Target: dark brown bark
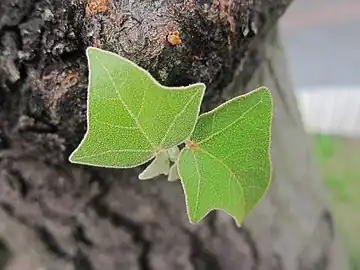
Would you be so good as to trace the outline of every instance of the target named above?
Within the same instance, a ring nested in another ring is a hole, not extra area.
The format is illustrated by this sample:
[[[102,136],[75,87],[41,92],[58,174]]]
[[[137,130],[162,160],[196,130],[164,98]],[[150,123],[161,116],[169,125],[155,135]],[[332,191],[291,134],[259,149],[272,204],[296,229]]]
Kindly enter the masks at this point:
[[[111,1],[106,12],[85,15],[86,2],[82,0],[3,0],[0,4],[0,209],[2,250],[10,250],[13,254],[8,269],[77,269],[84,270],[107,269],[145,270],[178,269],[251,270],[274,269],[347,269],[339,251],[334,253],[333,249],[338,247],[332,227],[332,222],[301,123],[291,86],[287,79],[283,54],[274,25],[291,0],[194,1],[195,5],[188,10],[182,1]],[[164,85],[183,85],[200,81],[208,85],[203,111],[211,108],[231,97],[265,84],[274,92],[276,109],[273,134],[274,182],[268,195],[240,229],[222,212],[211,213],[199,226],[188,225],[180,183],[167,183],[163,178],[142,182],[136,179],[140,169],[116,170],[73,166],[66,162],[67,157],[83,136],[86,124],[86,104],[87,66],[84,52],[86,47],[93,44],[125,56],[147,69]],[[174,46],[164,43],[168,31],[165,27],[171,21],[181,33],[182,45]]]

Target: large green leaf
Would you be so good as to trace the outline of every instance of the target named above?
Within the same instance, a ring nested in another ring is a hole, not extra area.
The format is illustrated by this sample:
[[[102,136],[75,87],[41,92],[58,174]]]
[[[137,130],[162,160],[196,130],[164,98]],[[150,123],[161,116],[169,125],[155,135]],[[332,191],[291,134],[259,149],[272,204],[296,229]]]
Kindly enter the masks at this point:
[[[88,127],[84,138],[77,149],[69,157],[70,162],[95,166],[124,168],[137,166],[149,160],[158,153],[182,142],[192,133],[198,116],[205,88],[204,84],[194,84],[187,87],[165,87],[159,84],[148,72],[126,59],[115,54],[91,47],[86,50],[89,64],[88,113]]]
[[[214,209],[221,209],[229,213],[239,225],[266,191],[269,185],[271,177],[270,144],[270,133],[272,117],[272,100],[270,92],[265,88],[259,88],[248,94],[233,99],[223,104],[211,111],[201,115],[190,139],[182,150],[179,157],[178,169],[185,194],[189,218],[192,223],[198,222],[210,211]]]

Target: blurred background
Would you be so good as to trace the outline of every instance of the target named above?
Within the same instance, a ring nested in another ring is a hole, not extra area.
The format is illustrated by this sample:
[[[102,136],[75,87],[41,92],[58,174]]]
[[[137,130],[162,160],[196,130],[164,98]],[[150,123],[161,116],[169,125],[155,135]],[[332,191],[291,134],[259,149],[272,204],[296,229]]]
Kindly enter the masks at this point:
[[[281,20],[281,32],[286,50],[290,69],[304,123],[311,137],[333,210],[337,229],[349,254],[352,270],[360,270],[360,176],[360,0],[295,0]]]

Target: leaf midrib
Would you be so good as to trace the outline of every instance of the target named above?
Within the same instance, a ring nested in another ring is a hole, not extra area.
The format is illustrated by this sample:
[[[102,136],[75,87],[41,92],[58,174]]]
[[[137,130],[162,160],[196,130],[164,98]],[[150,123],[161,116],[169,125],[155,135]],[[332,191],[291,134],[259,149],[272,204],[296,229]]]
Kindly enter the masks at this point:
[[[245,209],[245,200],[243,188],[239,182],[240,181],[236,175],[227,164],[226,164],[220,159],[214,155],[202,148],[198,146],[197,146],[196,150],[194,149],[189,149],[189,151],[192,151],[194,159],[195,162],[196,160],[196,166],[197,164],[197,160],[195,155],[194,152],[198,150],[206,155],[207,155],[219,163],[227,169],[231,176],[232,175],[236,181],[236,182],[241,192],[241,197],[243,201],[243,204],[242,215],[244,215]],[[196,204],[197,206],[199,202],[199,196],[197,196],[196,200]],[[198,171],[199,179],[200,177],[200,172]],[[198,169],[197,166],[196,169]]]
[[[96,58],[100,64],[107,74],[109,78],[112,83],[114,89],[117,94],[120,101],[130,116],[138,127],[140,131],[143,135],[150,145],[153,150],[155,148],[155,146],[147,135],[139,122],[137,118],[128,107],[121,95],[116,86],[116,84],[112,76],[107,68],[97,56],[95,55]]]
[[[172,122],[169,126],[163,138],[160,143],[160,146],[164,146],[163,145],[171,129],[175,124],[175,123],[180,116],[181,116],[191,103],[198,93],[196,92],[195,92],[188,102],[185,105],[182,110],[178,113],[177,114],[174,118]]]
[[[236,119],[226,126],[220,130],[212,134],[206,138],[200,141],[201,142],[196,142],[197,147],[198,146],[212,139],[228,129],[241,120],[252,110],[256,108],[260,103],[264,103],[263,102],[262,98],[264,94],[263,94],[260,99],[256,104],[252,106],[243,113],[240,117]],[[219,108],[212,112],[214,113],[212,121],[212,130],[215,116],[215,113],[221,108]]]
[[[150,145],[152,149],[158,149],[158,148],[151,140],[149,136],[148,136],[139,122],[138,117],[136,117],[128,107],[121,95],[116,86],[116,84],[112,76],[107,68],[101,61],[99,57],[95,56],[107,74],[109,78],[112,83],[114,89],[118,96],[118,98],[130,116],[138,127],[138,128]],[[195,92],[190,99],[181,110],[177,114],[169,126],[162,139],[160,143],[160,147],[162,147],[162,145],[165,141],[171,129],[175,124],[177,120],[185,111],[197,95],[199,91],[195,91]],[[143,99],[140,111],[138,115],[139,115],[141,111],[144,104],[145,91],[144,90]]]

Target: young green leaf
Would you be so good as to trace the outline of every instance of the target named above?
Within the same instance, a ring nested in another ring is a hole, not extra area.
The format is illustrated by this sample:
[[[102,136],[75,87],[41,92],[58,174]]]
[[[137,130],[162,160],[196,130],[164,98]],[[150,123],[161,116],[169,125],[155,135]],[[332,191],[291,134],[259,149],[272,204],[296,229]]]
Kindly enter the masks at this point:
[[[168,181],[175,181],[179,179],[180,177],[178,173],[178,166],[177,162],[173,164],[170,168],[168,176]]]
[[[163,151],[157,154],[155,158],[148,166],[139,176],[139,180],[144,180],[151,179],[162,174],[167,175],[168,175],[168,180],[170,181],[174,181],[178,179],[179,179],[179,177],[177,173],[177,164],[176,164],[180,151],[178,147],[179,146],[173,146],[173,147],[165,151]],[[170,166],[170,162],[174,162],[174,164]]]
[[[169,173],[170,165],[169,155],[168,155],[167,151],[162,151],[155,156],[155,158],[148,166],[138,177],[140,180],[144,180],[151,179],[162,174],[168,175],[167,174]]]
[[[167,150],[169,157],[170,161],[175,162],[177,160],[180,153],[180,148],[179,150],[178,146],[175,146]]]
[[[270,92],[265,88],[259,88],[248,94],[234,98],[211,111],[201,115],[190,139],[182,150],[179,157],[178,169],[185,194],[188,214],[191,222],[195,223],[201,220],[210,211],[214,209],[222,209],[231,215],[239,225],[266,191],[270,183],[271,175],[270,146],[270,133],[272,117],[272,100]]]
[[[165,87],[159,84],[149,73],[132,62],[116,54],[91,47],[87,49],[89,68],[88,111],[87,110],[88,122],[87,131],[81,143],[68,159],[74,163],[96,166],[122,168],[135,167],[148,161],[158,153],[182,142],[191,134],[195,126],[206,85],[199,83],[184,87]]]

